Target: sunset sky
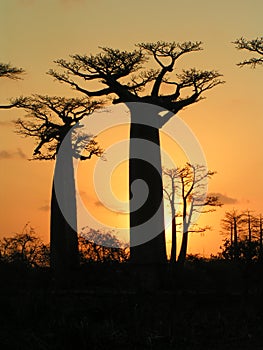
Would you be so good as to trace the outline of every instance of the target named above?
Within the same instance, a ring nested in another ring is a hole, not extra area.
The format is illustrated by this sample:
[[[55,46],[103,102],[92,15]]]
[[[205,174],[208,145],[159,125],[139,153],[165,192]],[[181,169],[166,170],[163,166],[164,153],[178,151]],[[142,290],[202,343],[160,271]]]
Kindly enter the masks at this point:
[[[68,87],[53,80],[46,72],[51,68],[56,68],[53,61],[60,58],[67,59],[70,54],[98,53],[98,46],[105,46],[128,50],[134,49],[134,44],[141,42],[170,41],[202,41],[204,50],[184,56],[178,65],[178,72],[183,68],[215,69],[222,73],[226,83],[206,93],[206,99],[181,111],[178,115],[189,126],[203,148],[209,169],[218,172],[209,183],[209,192],[219,193],[225,205],[215,213],[202,215],[201,224],[213,225],[213,230],[203,236],[199,234],[191,235],[189,244],[190,252],[204,254],[216,253],[223,238],[220,234],[220,220],[226,211],[235,208],[242,210],[250,209],[258,213],[263,212],[263,152],[262,141],[263,119],[263,69],[259,66],[254,70],[246,67],[240,68],[235,65],[249,56],[246,52],[238,51],[231,42],[242,36],[248,39],[263,36],[262,16],[263,10],[263,0],[240,1],[236,0],[215,2],[206,0],[175,1],[171,0],[156,1],[84,0],[1,0],[0,5],[1,47],[0,62],[24,68],[26,72],[20,81],[0,79],[0,104],[8,103],[9,98],[24,95],[39,94],[65,96],[79,96]],[[0,236],[8,236],[16,232],[20,232],[26,223],[30,222],[40,236],[47,242],[49,233],[49,203],[54,162],[48,161],[27,161],[32,155],[34,141],[15,135],[12,121],[24,115],[23,110],[0,110],[1,213]],[[103,216],[103,208],[88,186],[83,192],[83,200]],[[112,142],[111,135],[102,135],[106,145]],[[116,177],[124,177],[125,168],[116,170]],[[84,167],[91,169],[96,160],[92,161]]]

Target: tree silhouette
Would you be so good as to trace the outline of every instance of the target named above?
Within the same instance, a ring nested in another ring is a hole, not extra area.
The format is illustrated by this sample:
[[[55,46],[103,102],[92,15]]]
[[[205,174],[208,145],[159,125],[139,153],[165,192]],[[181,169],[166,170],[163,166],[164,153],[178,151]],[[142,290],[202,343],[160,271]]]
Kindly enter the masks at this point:
[[[21,233],[17,233],[10,237],[3,237],[0,241],[0,257],[2,262],[15,264],[22,265],[28,267],[45,267],[49,265],[49,246],[43,243],[41,239],[37,237],[34,228],[26,224]]]
[[[180,43],[159,41],[155,43],[140,43],[135,50],[129,52],[105,47],[97,55],[72,55],[69,61],[62,59],[54,61],[63,72],[52,70],[48,72],[59,81],[67,84],[76,90],[90,97],[109,96],[114,104],[118,103],[141,102],[159,106],[161,110],[171,111],[164,116],[147,114],[147,108],[137,104],[129,104],[131,116],[130,139],[129,181],[130,195],[130,232],[131,260],[135,263],[162,263],[166,261],[163,203],[163,187],[161,175],[161,161],[160,150],[156,153],[156,146],[160,148],[159,130],[164,125],[179,111],[189,105],[199,101],[204,92],[222,83],[220,79],[221,75],[216,71],[199,70],[195,69],[183,70],[181,74],[173,74],[177,61],[185,54],[202,50],[200,42],[188,42]],[[139,202],[140,193],[132,194],[132,183],[138,179],[143,179],[149,188],[149,195],[143,206],[138,209],[133,204]],[[102,86],[96,90],[87,89],[82,83],[90,84],[96,82]],[[147,147],[139,147],[138,139],[150,141]],[[159,207],[157,221],[158,225],[149,223]],[[143,237],[146,242],[144,244],[136,245]],[[150,68],[145,70],[144,66],[148,61]],[[146,238],[150,235],[155,238],[150,240]],[[153,63],[157,65],[157,69],[152,68]],[[142,227],[145,222],[148,228]]]
[[[243,219],[245,227],[246,225],[247,227],[247,233],[246,237],[247,245],[247,260],[250,261],[252,260],[253,254],[253,249],[254,243],[253,241],[258,231],[259,225],[258,218],[254,215],[251,214],[251,211],[247,210],[243,215],[244,215]]]
[[[223,230],[229,234],[230,234],[230,238],[229,240],[231,249],[230,253],[231,259],[235,260],[236,261],[239,259],[240,255],[238,243],[240,234],[243,232],[244,226],[244,213],[241,213],[234,209],[231,211],[226,211],[225,216],[222,220],[222,224]]]
[[[75,183],[73,165],[73,157],[82,159],[80,160],[90,159],[92,155],[101,156],[102,151],[91,135],[75,133],[81,126],[79,123],[83,118],[91,114],[95,109],[99,107],[99,103],[95,101],[92,102],[87,99],[42,96],[40,95],[35,95],[31,97],[24,98],[23,102],[19,102],[18,107],[26,110],[28,114],[22,119],[16,120],[17,133],[27,137],[33,137],[37,143],[33,153],[33,159],[44,160],[56,159],[54,178],[57,177],[63,189],[63,200],[68,212],[72,219],[71,226],[67,221],[61,211],[58,201],[53,180],[51,200],[50,234],[51,254],[51,266],[57,276],[62,277],[71,271],[77,268],[79,263],[78,246],[78,238],[75,229],[77,225]],[[63,141],[67,143],[66,151],[69,153],[64,156],[56,157]],[[84,153],[80,154],[79,150],[82,143],[86,145]]]
[[[262,65],[263,63],[263,37],[258,38],[250,40],[244,39],[246,38],[241,37],[233,42],[238,50],[245,50],[250,52],[256,55],[257,56],[252,57],[237,64],[238,66],[242,67],[247,65],[253,68],[254,68],[258,65]]]
[[[221,248],[222,250],[221,254],[226,260],[242,261],[249,263],[256,261],[262,262],[262,242],[263,238],[262,225],[262,215],[252,215],[250,210],[239,212],[234,209],[230,212],[226,212],[223,220],[222,221],[222,225],[225,234],[230,235],[228,238],[224,239],[224,243]]]
[[[115,235],[114,231],[106,232],[100,229],[92,229],[87,227],[82,229],[79,237],[80,257],[82,263],[93,262],[123,262],[127,261],[129,256],[128,247],[119,240]]]
[[[169,184],[165,187],[163,189],[166,197],[169,203],[171,211],[172,225],[172,242],[171,253],[170,262],[176,263],[177,249],[177,223],[176,218],[179,214],[176,209],[176,202],[175,204],[176,193],[178,189],[178,185],[179,169],[175,168],[174,169],[170,169],[164,168],[163,171],[164,176],[168,177]]]
[[[259,259],[262,263],[263,259],[263,219],[261,214],[260,214],[258,222],[259,224]]]
[[[206,167],[202,165],[194,165],[187,162],[185,166],[171,169],[164,169],[163,172],[166,178],[168,178],[168,185],[164,190],[165,194],[168,199],[171,208],[172,220],[172,235],[171,262],[175,264],[176,260],[177,242],[176,206],[181,207],[182,215],[182,230],[183,236],[180,251],[178,257],[178,263],[184,264],[186,258],[189,232],[203,232],[208,228],[196,228],[193,219],[195,212],[209,212],[215,210],[214,207],[223,205],[219,201],[217,196],[207,195],[204,198],[205,192],[205,179],[209,179],[216,173],[206,169]],[[178,203],[174,203],[177,198]]]
[[[21,79],[21,74],[25,72],[24,71],[22,68],[18,68],[13,66],[10,64],[0,63],[0,78],[6,78],[15,80],[20,79]],[[13,103],[6,105],[0,105],[0,109],[9,109],[17,106],[18,102],[24,100],[20,98],[21,99],[16,99]]]

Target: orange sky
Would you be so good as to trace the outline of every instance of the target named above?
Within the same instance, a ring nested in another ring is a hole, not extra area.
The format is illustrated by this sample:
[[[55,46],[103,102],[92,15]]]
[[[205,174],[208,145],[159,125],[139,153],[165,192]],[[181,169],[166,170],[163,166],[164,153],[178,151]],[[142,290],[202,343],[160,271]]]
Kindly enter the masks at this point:
[[[179,62],[178,69],[193,67],[204,69],[218,69],[224,76],[225,84],[210,91],[206,94],[207,99],[180,112],[179,115],[189,126],[198,139],[204,151],[209,169],[218,171],[209,184],[209,192],[220,193],[228,198],[226,204],[215,213],[204,215],[200,221],[211,225],[215,228],[203,237],[198,234],[190,236],[190,251],[208,254],[217,252],[222,238],[218,233],[220,220],[226,210],[230,210],[234,207],[262,212],[263,190],[262,184],[263,170],[262,132],[263,128],[262,66],[254,70],[247,68],[239,69],[235,64],[247,57],[246,52],[238,52],[230,42],[240,37],[254,38],[262,35],[262,22],[263,4],[261,0],[243,1],[221,1],[216,4],[208,0],[176,2],[171,0],[165,0],[161,2],[145,1],[122,2],[118,0],[106,1],[80,0],[76,1],[48,0],[9,0],[0,3],[1,47],[0,62],[9,62],[26,70],[23,81],[0,80],[0,95],[1,103],[7,102],[10,97],[35,93],[66,96],[77,95],[68,88],[54,81],[46,73],[47,69],[54,68],[53,60],[60,58],[67,58],[69,54],[80,53],[97,53],[97,46],[109,46],[127,50],[132,49],[135,43],[160,40],[175,41],[202,40],[204,51],[191,54]],[[1,179],[1,211],[0,236],[6,236],[19,231],[29,220],[44,239],[48,239],[49,201],[50,197],[53,166],[52,162],[29,161],[34,144],[32,140],[24,139],[15,134],[11,121],[24,114],[21,110],[0,111],[0,125],[1,141],[0,145]],[[91,205],[99,211],[99,206],[95,198],[89,195],[87,199]]]

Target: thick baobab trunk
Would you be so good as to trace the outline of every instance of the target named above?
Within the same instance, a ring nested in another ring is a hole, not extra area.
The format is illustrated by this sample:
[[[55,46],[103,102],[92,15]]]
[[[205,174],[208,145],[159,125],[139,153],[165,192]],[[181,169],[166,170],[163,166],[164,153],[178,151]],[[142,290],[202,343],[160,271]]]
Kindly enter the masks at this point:
[[[156,122],[156,127],[152,124],[147,122],[147,108],[141,108],[142,104],[133,104],[131,111],[130,144],[129,177],[130,201],[130,250],[131,262],[137,264],[161,264],[166,262],[165,230],[164,223],[163,188],[161,166],[160,142],[158,125]],[[158,121],[159,116],[154,115],[149,117]],[[145,123],[140,123],[145,119]]]
[[[78,240],[76,229],[77,225],[76,199],[74,174],[72,152],[68,152],[71,148],[71,141],[68,137],[63,141],[68,143],[68,145],[63,145],[63,151],[59,152],[56,161],[53,184],[52,189],[50,227],[51,262],[51,266],[56,276],[65,280],[68,276],[70,281],[72,273],[79,267]]]

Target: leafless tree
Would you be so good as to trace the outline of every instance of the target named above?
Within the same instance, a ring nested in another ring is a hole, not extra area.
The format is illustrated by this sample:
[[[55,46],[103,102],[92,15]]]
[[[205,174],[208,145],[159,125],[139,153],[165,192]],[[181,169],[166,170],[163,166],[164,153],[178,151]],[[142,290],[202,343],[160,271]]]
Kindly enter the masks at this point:
[[[231,210],[233,211],[226,211],[225,216],[222,220],[222,226],[223,230],[229,234],[230,234],[230,241],[232,249],[231,252],[231,258],[237,261],[239,258],[239,250],[238,246],[239,236],[243,233],[244,229],[244,214],[243,212],[239,212],[235,209]]]
[[[216,196],[208,195],[204,197],[205,187],[204,179],[209,179],[216,173],[206,169],[206,167],[202,165],[195,165],[188,163],[186,165],[180,168],[168,169],[163,170],[164,175],[168,178],[168,184],[166,188],[164,187],[165,194],[171,206],[172,222],[172,239],[171,260],[172,264],[176,262],[176,239],[177,233],[176,226],[176,206],[182,208],[182,234],[183,234],[181,247],[178,258],[179,263],[184,264],[186,258],[189,232],[204,232],[208,227],[201,228],[196,226],[193,222],[193,217],[196,212],[209,212],[215,210],[215,207],[222,205]],[[176,198],[179,202],[175,202]]]

